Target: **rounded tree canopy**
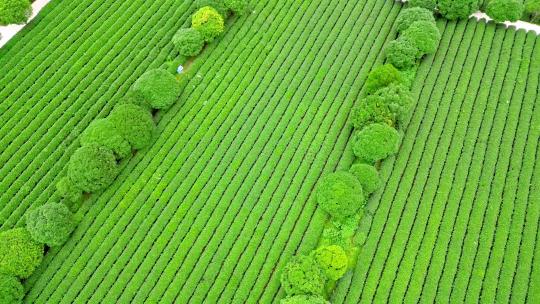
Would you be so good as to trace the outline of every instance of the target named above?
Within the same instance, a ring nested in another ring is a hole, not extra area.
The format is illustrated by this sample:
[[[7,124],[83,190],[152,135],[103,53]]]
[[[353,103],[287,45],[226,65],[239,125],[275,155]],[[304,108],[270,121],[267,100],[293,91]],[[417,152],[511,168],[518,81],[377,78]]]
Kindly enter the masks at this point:
[[[389,63],[393,65],[399,69],[407,69],[412,67],[416,64],[419,57],[420,51],[416,44],[412,42],[412,40],[402,36],[397,39],[390,42],[387,46],[385,50],[386,57]]]
[[[315,295],[322,295],[324,291],[324,287],[326,280],[325,274],[313,257],[309,256],[297,256],[292,258],[284,268],[281,277],[281,283],[285,291],[289,295],[300,295],[304,294]]]
[[[393,83],[376,91],[373,95],[374,96],[381,99],[383,103],[387,106],[389,110],[392,114],[393,121],[396,122],[401,121],[405,118],[414,102],[414,100],[410,91],[405,85]]]
[[[60,196],[66,199],[70,202],[76,202],[82,199],[83,194],[81,189],[77,188],[73,182],[66,176],[62,178],[61,178],[56,185],[57,190]]]
[[[291,296],[284,298],[280,300],[280,304],[330,304],[330,302],[326,301],[323,296],[317,295],[297,295],[295,296]]]
[[[201,51],[204,45],[204,39],[200,32],[192,28],[184,28],[177,31],[177,33],[173,36],[172,41],[179,53],[184,56],[194,56],[198,55]]]
[[[473,13],[479,9],[479,0],[438,0],[437,5],[438,9],[442,16],[449,20],[466,19]]]
[[[24,296],[24,289],[22,285],[18,279],[14,276],[0,273],[0,303],[7,304],[16,304],[21,303]]]
[[[42,260],[44,251],[44,246],[32,239],[27,230],[22,227],[0,232],[0,273],[16,276],[21,279],[26,279],[33,273]]]
[[[224,20],[217,10],[210,6],[206,6],[199,9],[192,17],[192,27],[200,32],[206,42],[210,42],[220,35],[224,30]]]
[[[435,53],[439,44],[441,38],[441,34],[435,24],[428,21],[418,21],[412,23],[407,30],[403,31],[403,38],[410,41],[419,49],[420,53],[419,55],[426,54],[431,54]]]
[[[31,4],[29,0],[2,0],[0,3],[0,25],[19,24],[25,23],[32,14],[32,9]]]
[[[123,138],[110,120],[105,118],[106,119],[97,119],[90,123],[90,124],[80,136],[80,142],[82,146],[97,145],[107,148],[114,152],[114,153],[118,159],[124,158],[131,154],[131,147],[128,141]]]
[[[150,112],[139,106],[132,104],[118,104],[113,110],[107,118],[112,122],[116,129],[124,139],[128,141],[133,149],[143,149],[151,144],[154,131],[156,127]]]
[[[379,174],[377,170],[374,166],[368,164],[360,163],[356,163],[358,164],[353,164],[349,170],[349,172],[355,176],[360,182],[365,195],[368,195],[378,190],[382,183]]]
[[[398,132],[393,128],[387,125],[381,124],[372,124],[357,132],[353,145],[353,152],[362,161],[372,164],[387,157],[396,153],[399,147],[399,143],[400,137]]]
[[[236,14],[241,15],[246,12],[247,6],[247,0],[223,0],[227,8],[228,8]]]
[[[514,22],[518,20],[522,17],[524,11],[524,7],[522,3],[518,1],[514,0],[490,0],[487,5],[486,10],[486,14],[494,20],[494,21],[499,22],[509,21]]]
[[[408,3],[410,7],[418,7],[427,9],[431,11],[435,10],[436,6],[436,0],[409,0]]]
[[[365,91],[367,94],[371,94],[375,92],[381,88],[385,87],[393,83],[402,83],[403,81],[402,75],[400,73],[392,64],[386,64],[384,65],[378,66],[371,71],[368,76],[365,85]]]
[[[104,189],[112,183],[118,173],[118,168],[114,154],[110,149],[97,145],[89,145],[78,148],[71,157],[68,165],[67,176],[74,184],[78,188],[86,192],[94,192]]]
[[[328,279],[333,280],[337,280],[341,278],[346,272],[349,264],[349,260],[345,251],[341,246],[335,245],[331,245],[325,246],[319,248],[313,252],[313,255],[325,273]]]
[[[418,21],[426,21],[430,22],[435,23],[435,19],[432,11],[425,8],[419,7],[410,7],[412,8],[407,8],[401,11],[396,20],[395,25],[398,32],[402,32],[409,28],[412,23]]]
[[[316,189],[316,199],[321,208],[335,218],[344,218],[352,215],[358,212],[360,208],[364,205],[365,201],[361,183],[357,180],[355,176],[348,172],[344,171],[336,171],[338,172],[331,173],[322,178]]]
[[[73,215],[65,205],[61,203],[48,203],[28,212],[26,218],[26,225],[28,231],[34,240],[52,247],[59,246],[65,243],[75,228],[75,223]]]
[[[154,69],[146,72],[133,84],[132,90],[138,95],[142,96],[149,104],[153,109],[168,109],[179,97],[181,88],[176,78],[169,72],[163,69]]]

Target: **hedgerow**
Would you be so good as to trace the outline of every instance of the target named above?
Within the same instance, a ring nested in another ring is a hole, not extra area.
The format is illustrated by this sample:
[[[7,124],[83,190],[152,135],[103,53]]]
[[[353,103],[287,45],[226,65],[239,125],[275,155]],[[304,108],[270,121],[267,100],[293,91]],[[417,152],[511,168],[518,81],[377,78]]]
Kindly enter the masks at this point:
[[[61,203],[48,203],[28,212],[26,216],[26,228],[33,239],[41,243],[43,243],[51,247],[59,246],[65,243],[75,228],[75,223],[73,215],[65,205]]]
[[[427,21],[416,21],[411,24],[408,29],[403,32],[403,37],[410,41],[419,49],[422,54],[432,54],[436,51],[440,41],[441,35],[438,29],[434,23]],[[407,68],[413,65],[403,67]]]
[[[330,302],[326,301],[323,296],[315,295],[298,295],[294,296],[291,296],[284,298],[280,300],[280,304],[330,304]]]
[[[411,7],[418,7],[427,9],[432,11],[435,10],[436,6],[436,0],[409,0],[407,4]]]
[[[25,23],[31,15],[32,11],[31,4],[29,0],[2,0],[0,3],[0,25],[19,24]]]
[[[181,55],[190,57],[198,55],[202,51],[204,44],[204,38],[200,32],[193,28],[184,28],[177,31],[175,35],[173,36],[172,41],[175,46],[177,50]]]
[[[153,109],[167,110],[177,99],[180,94],[180,87],[178,81],[172,74],[165,70],[161,69],[154,69],[146,72],[133,84],[132,90],[146,100]]]
[[[412,23],[419,21],[425,21],[435,23],[435,19],[433,15],[433,12],[425,8],[419,7],[410,7],[412,8],[407,8],[401,11],[397,18],[395,22],[395,27],[398,32],[402,32],[408,29]]]
[[[478,10],[479,6],[479,0],[438,0],[437,5],[438,9],[442,16],[449,20],[465,19],[469,17],[473,13]]]
[[[65,176],[60,179],[56,185],[57,190],[60,196],[66,199],[71,202],[76,202],[82,199],[83,195],[83,190],[78,188],[75,185],[73,181],[68,178],[70,177]]]
[[[36,267],[40,264],[43,257],[44,249],[44,245],[33,240],[27,230],[23,228],[16,228],[6,231],[0,232],[0,273],[2,273],[15,276],[21,279],[26,279],[35,271]]]
[[[224,3],[227,8],[228,8],[236,14],[241,15],[245,13],[248,5],[247,0],[223,0]]]
[[[490,0],[486,7],[486,14],[494,20],[494,21],[499,22],[509,21],[514,22],[518,20],[522,17],[524,10],[523,4],[521,2],[514,0]]]
[[[368,164],[360,163],[356,163],[358,164],[353,164],[349,170],[349,172],[355,176],[360,182],[362,186],[363,191],[366,196],[374,192],[380,188],[382,182],[380,178],[379,174],[377,170],[374,166]]]
[[[120,104],[115,107],[108,117],[108,118],[113,124],[121,136],[130,143],[132,149],[143,149],[151,144],[153,135],[156,127],[150,112],[139,106],[132,104]]]
[[[326,276],[316,260],[313,257],[301,255],[292,258],[284,268],[281,277],[281,283],[287,295],[300,295],[304,294],[311,295],[322,295],[324,292],[324,287],[326,280]]]
[[[344,218],[355,214],[364,205],[365,201],[361,183],[357,180],[355,176],[348,172],[344,171],[337,171],[324,176],[320,181],[316,189],[316,196],[319,206],[333,217],[338,218]]]
[[[369,74],[365,84],[365,93],[369,94],[373,93],[379,89],[389,85],[392,83],[400,83],[404,81],[399,71],[391,64],[386,64],[377,67],[372,70]]]
[[[399,133],[393,128],[387,125],[381,124],[371,124],[360,131],[356,134],[353,145],[353,153],[361,160],[371,164],[375,163],[377,161],[382,160],[396,153],[399,146]]]
[[[200,32],[206,42],[211,42],[217,37],[224,31],[224,20],[217,10],[211,7],[207,6],[203,7],[193,14],[192,19],[192,27]]]
[[[319,248],[313,252],[313,256],[326,275],[328,279],[336,281],[340,278],[345,274],[347,270],[349,265],[349,261],[347,255],[345,251],[341,246],[335,245],[330,245],[328,246],[324,246]]]
[[[0,303],[5,304],[16,304],[21,303],[24,296],[24,289],[22,285],[18,279],[14,276],[0,273]]]
[[[117,158],[120,159],[124,158],[131,154],[131,147],[128,141],[123,138],[116,129],[114,125],[110,120],[105,118],[106,119],[97,119],[90,123],[90,125],[81,133],[80,140],[82,146],[96,145],[105,147],[113,151]]]
[[[118,173],[118,168],[114,154],[110,149],[94,144],[93,145],[83,146],[76,150],[69,160],[67,175],[69,179],[73,182],[75,186],[85,192],[93,192],[101,190],[105,188],[112,183]]]
[[[399,69],[405,69],[410,68],[415,65],[419,57],[420,51],[418,47],[416,42],[404,36],[402,36],[395,40],[391,41],[385,49],[385,54],[388,62],[394,66]]]

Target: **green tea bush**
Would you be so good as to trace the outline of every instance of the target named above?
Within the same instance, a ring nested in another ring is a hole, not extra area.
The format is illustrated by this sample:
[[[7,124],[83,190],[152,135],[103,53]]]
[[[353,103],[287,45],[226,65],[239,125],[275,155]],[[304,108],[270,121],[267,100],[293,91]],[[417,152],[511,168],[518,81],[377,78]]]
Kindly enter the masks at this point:
[[[112,183],[118,173],[118,168],[114,154],[110,149],[97,145],[89,145],[81,147],[72,155],[68,164],[67,176],[74,184],[78,188],[85,192],[94,192],[104,189]]]
[[[128,141],[124,139],[116,129],[113,123],[108,119],[96,119],[83,131],[80,137],[80,142],[82,146],[97,145],[107,148],[114,152],[117,158],[120,159],[124,158],[131,154],[131,147]]]
[[[61,203],[48,203],[28,212],[26,216],[26,226],[28,231],[33,239],[41,243],[43,243],[51,247],[59,246],[65,243],[75,228],[75,221],[68,207]]]
[[[204,39],[200,32],[192,28],[182,28],[176,32],[172,39],[172,41],[176,48],[179,53],[184,56],[194,56],[198,55],[201,51],[204,45]]]
[[[199,9],[192,17],[192,27],[200,32],[206,42],[210,42],[220,35],[224,30],[224,20],[217,10],[209,6],[207,6]]]
[[[531,22],[536,23],[540,23],[540,0],[526,0],[524,4],[524,11],[529,17]]]
[[[368,164],[360,163],[356,163],[358,164],[353,164],[349,170],[349,172],[355,176],[360,182],[362,186],[363,191],[366,196],[374,192],[379,189],[382,183],[379,174],[377,170],[374,166]]]
[[[116,106],[110,114],[108,118],[113,124],[121,136],[130,143],[132,149],[143,149],[151,144],[153,135],[156,127],[150,112],[139,106],[132,104],[121,104]]]
[[[291,296],[284,298],[280,300],[280,304],[330,304],[330,302],[326,301],[323,296],[315,295],[298,295],[294,296]]]
[[[418,55],[427,54],[431,54],[435,53],[439,44],[441,37],[439,30],[434,23],[427,21],[418,21],[411,24],[408,29],[403,32],[403,37],[410,41],[422,52]]]
[[[81,200],[83,195],[83,191],[75,186],[75,184],[66,176],[62,178],[61,178],[56,185],[57,190],[60,196],[66,199],[71,202],[76,202]]]
[[[486,14],[494,20],[494,21],[499,22],[509,21],[514,22],[518,20],[522,17],[524,10],[523,4],[521,2],[514,0],[490,0],[486,7]]]
[[[223,0],[195,0],[195,5],[197,9],[208,6],[214,8],[223,18],[227,18],[229,15],[229,10],[225,4]]]
[[[328,279],[336,281],[342,277],[346,272],[348,268],[349,262],[347,255],[345,251],[341,246],[335,245],[331,245],[325,246],[319,248],[313,252],[313,255],[316,260],[321,268],[322,268]]]
[[[32,239],[28,231],[22,227],[0,232],[0,273],[16,276],[21,279],[26,279],[33,273],[42,260],[44,251],[44,246]]]
[[[409,28],[412,23],[419,21],[426,21],[430,22],[435,23],[435,19],[432,11],[428,9],[419,7],[410,7],[412,8],[407,8],[401,11],[396,20],[395,25],[398,32],[402,32]]]
[[[146,72],[134,83],[132,89],[136,94],[141,96],[146,100],[153,109],[167,109],[178,99],[181,89],[177,80],[174,75],[163,69],[154,69]]]
[[[362,161],[373,164],[377,161],[384,159],[391,155],[396,154],[399,146],[399,133],[393,128],[387,125],[381,124],[372,124],[357,133],[353,145],[353,152]]]
[[[418,7],[430,10],[431,11],[435,10],[436,6],[436,0],[409,0],[407,4],[411,7]]]
[[[438,0],[437,5],[439,11],[442,16],[448,20],[467,19],[472,13],[476,12],[479,8],[479,0]]]
[[[310,256],[297,256],[292,258],[284,268],[281,277],[281,283],[287,295],[299,295],[303,294],[314,295],[319,295],[323,294],[326,277],[316,260]]]
[[[22,285],[18,279],[14,276],[0,273],[0,303],[5,304],[16,304],[21,303],[24,296],[24,289]]]
[[[416,43],[412,42],[412,40],[402,36],[397,39],[390,42],[387,46],[385,50],[385,54],[388,62],[394,66],[399,69],[406,69],[411,67],[415,65],[419,57],[420,51]]]
[[[384,64],[386,65],[379,66],[373,69],[369,74],[366,81],[365,86],[365,93],[369,94],[373,93],[379,89],[387,86],[392,83],[401,83],[403,80],[399,70],[398,70],[391,64]]]
[[[236,14],[241,15],[245,13],[247,9],[247,4],[248,6],[247,0],[223,0],[227,8],[228,8]]]
[[[322,178],[316,189],[316,199],[321,208],[335,218],[344,218],[355,214],[364,204],[365,200],[362,189],[361,183],[357,180],[355,176],[348,172],[344,171],[336,171],[338,172],[331,173]]]
[[[26,22],[31,15],[32,11],[31,4],[29,0],[0,0],[0,25],[17,24],[21,24]]]

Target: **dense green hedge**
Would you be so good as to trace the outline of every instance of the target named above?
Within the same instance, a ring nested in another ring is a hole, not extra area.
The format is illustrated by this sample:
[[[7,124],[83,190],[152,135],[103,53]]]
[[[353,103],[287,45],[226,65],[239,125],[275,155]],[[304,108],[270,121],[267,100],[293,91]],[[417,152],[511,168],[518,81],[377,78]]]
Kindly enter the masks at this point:
[[[85,192],[93,192],[102,190],[111,184],[118,173],[118,168],[114,154],[110,149],[94,144],[93,145],[83,146],[76,150],[75,152],[71,157],[68,166],[67,176],[74,184],[78,188]]]
[[[0,0],[0,25],[19,24],[25,23],[31,15],[32,11],[31,4],[29,0]]]
[[[22,228],[14,228],[0,233],[0,273],[16,276],[21,279],[26,279],[35,271],[36,267],[40,264],[43,257],[44,249],[44,245],[34,240],[26,229]]]
[[[316,260],[310,256],[296,256],[290,260],[283,270],[281,277],[281,283],[285,291],[289,295],[322,295],[324,292],[324,288],[326,280],[326,276]]]
[[[437,0],[437,6],[439,11],[443,17],[450,20],[465,19],[469,18],[470,15],[475,12],[479,9],[479,0]]]
[[[146,72],[133,84],[132,91],[146,100],[152,109],[164,110],[169,109],[178,98],[180,94],[180,86],[176,78],[169,72],[163,69],[154,69]]]
[[[28,212],[26,216],[26,227],[32,238],[37,241],[45,244],[51,247],[59,246],[65,243],[74,229],[75,229],[75,223],[73,215],[65,205],[61,203],[48,203]]]
[[[80,142],[82,146],[97,145],[107,148],[114,152],[115,156],[119,159],[124,158],[131,154],[131,147],[128,141],[122,137],[111,120],[106,118],[104,119],[100,119],[94,120],[80,136]]]
[[[24,296],[24,289],[22,285],[18,279],[14,276],[0,273],[0,303],[5,304],[16,304],[21,303]]]
[[[224,20],[223,16],[219,14],[217,10],[209,6],[205,6],[198,10],[192,17],[192,27],[200,32],[206,42],[211,42],[217,37],[224,31]]]
[[[509,21],[514,22],[518,20],[523,16],[524,8],[522,2],[515,0],[490,0],[486,7],[486,14],[490,17],[495,21],[500,22]]]
[[[200,32],[193,28],[183,28],[178,31],[173,37],[172,41],[179,53],[184,56],[193,56],[197,55],[202,51],[204,44],[204,38]]]

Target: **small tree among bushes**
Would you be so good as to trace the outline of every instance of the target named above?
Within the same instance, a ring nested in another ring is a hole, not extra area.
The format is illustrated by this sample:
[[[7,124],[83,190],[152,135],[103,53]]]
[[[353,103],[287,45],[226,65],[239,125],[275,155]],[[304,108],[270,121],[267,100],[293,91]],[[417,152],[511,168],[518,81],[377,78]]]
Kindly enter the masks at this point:
[[[514,0],[490,0],[486,7],[486,14],[496,22],[500,22],[509,21],[514,22],[518,20],[522,17],[524,10],[523,4],[521,2]]]
[[[97,145],[105,147],[114,152],[115,156],[119,159],[125,158],[131,154],[131,147],[128,141],[123,138],[116,129],[113,123],[109,119],[105,118],[106,119],[97,119],[90,123],[90,124],[80,136],[80,142],[82,146]]]
[[[83,192],[82,189],[77,188],[72,180],[70,180],[68,176],[64,176],[64,177],[60,179],[56,185],[57,190],[60,195],[60,196],[64,198],[70,202],[76,202],[81,200],[83,196]]]
[[[229,8],[225,5],[224,0],[196,0],[195,3],[196,8],[198,9],[209,6],[210,7],[214,8],[223,18],[227,18],[230,15]]]
[[[393,65],[399,69],[407,69],[413,67],[416,63],[420,56],[418,55],[421,53],[416,43],[406,37],[402,36],[397,39],[390,42],[385,50],[386,57],[389,63]]]
[[[430,22],[435,23],[435,19],[433,15],[433,12],[428,9],[420,7],[410,7],[412,8],[407,8],[400,12],[395,22],[395,25],[398,32],[402,32],[408,29],[412,23],[419,21],[426,21]]]
[[[104,189],[112,183],[118,173],[118,168],[114,154],[110,149],[95,144],[93,145],[83,146],[76,150],[74,154],[71,157],[68,165],[67,176],[74,184],[78,188],[85,192],[94,192]]]
[[[387,64],[376,67],[369,74],[365,83],[365,90],[366,94],[371,94],[382,88],[387,86],[393,83],[402,83],[403,79],[401,75],[399,70],[395,68],[392,64]]]
[[[344,171],[336,171],[338,172],[330,173],[322,178],[316,190],[316,199],[321,208],[335,218],[344,218],[355,214],[364,205],[365,201],[361,183],[357,180],[355,176],[348,172]]]
[[[439,44],[441,37],[440,33],[438,29],[434,23],[429,21],[416,21],[411,24],[403,33],[403,38],[411,41],[420,52],[418,55],[420,56],[424,54],[431,54],[435,53]]]
[[[365,195],[369,195],[379,189],[382,183],[379,174],[377,170],[374,166],[367,164],[361,163],[357,163],[352,165],[349,171],[352,174],[359,180],[362,186],[363,191]]]
[[[330,302],[326,301],[323,296],[317,295],[298,295],[294,296],[290,296],[285,298],[280,301],[280,304],[330,304]]]
[[[169,72],[163,69],[155,69],[145,72],[133,85],[132,90],[137,94],[143,97],[153,109],[168,109],[177,100],[181,90],[177,79]]]
[[[466,19],[473,13],[479,9],[479,0],[438,0],[437,5],[438,9],[442,16],[449,20]]]
[[[313,252],[313,255],[321,268],[322,268],[328,279],[335,281],[341,278],[345,274],[347,270],[349,265],[349,261],[347,255],[345,251],[341,246],[335,245],[331,245],[325,246],[319,248]]]
[[[192,19],[192,27],[200,32],[206,42],[211,42],[217,37],[224,31],[224,20],[217,10],[209,6],[205,6],[207,7],[203,7],[193,14]]]
[[[311,256],[305,256],[303,255],[294,257],[290,260],[283,270],[281,277],[281,283],[284,288],[287,295],[301,295],[305,294],[310,295],[322,295],[324,292],[324,288],[326,281],[326,276],[316,260]]]
[[[156,128],[154,121],[151,113],[142,107],[132,104],[121,104],[116,106],[110,114],[108,118],[122,137],[130,143],[132,149],[142,149],[150,145]]]
[[[189,57],[198,55],[202,51],[204,44],[204,38],[200,32],[193,28],[184,28],[177,31],[177,33],[173,36],[172,41],[178,51],[181,55]]]
[[[0,0],[0,25],[19,24],[25,23],[32,14],[32,9],[31,4],[29,0]]]
[[[31,238],[31,236],[27,230],[23,228],[14,228],[0,233],[0,273],[16,276],[21,279],[26,279],[34,272],[37,266],[41,263],[44,251],[44,246]]]
[[[48,203],[28,212],[26,218],[26,226],[28,231],[33,239],[41,243],[43,243],[51,247],[60,246],[65,243],[74,229],[76,224],[74,220],[73,215],[65,205],[61,203]]]
[[[235,13],[235,14],[240,15],[244,14],[246,12],[248,3],[247,2],[246,0],[223,0],[226,7]]]
[[[357,157],[364,162],[371,164],[384,159],[396,153],[398,149],[400,137],[398,132],[393,128],[387,125],[381,124],[371,124],[357,133],[354,140],[353,147],[353,151],[356,157]]]
[[[16,304],[21,303],[24,296],[24,289],[22,285],[18,279],[14,276],[0,273],[0,303],[5,304]]]

